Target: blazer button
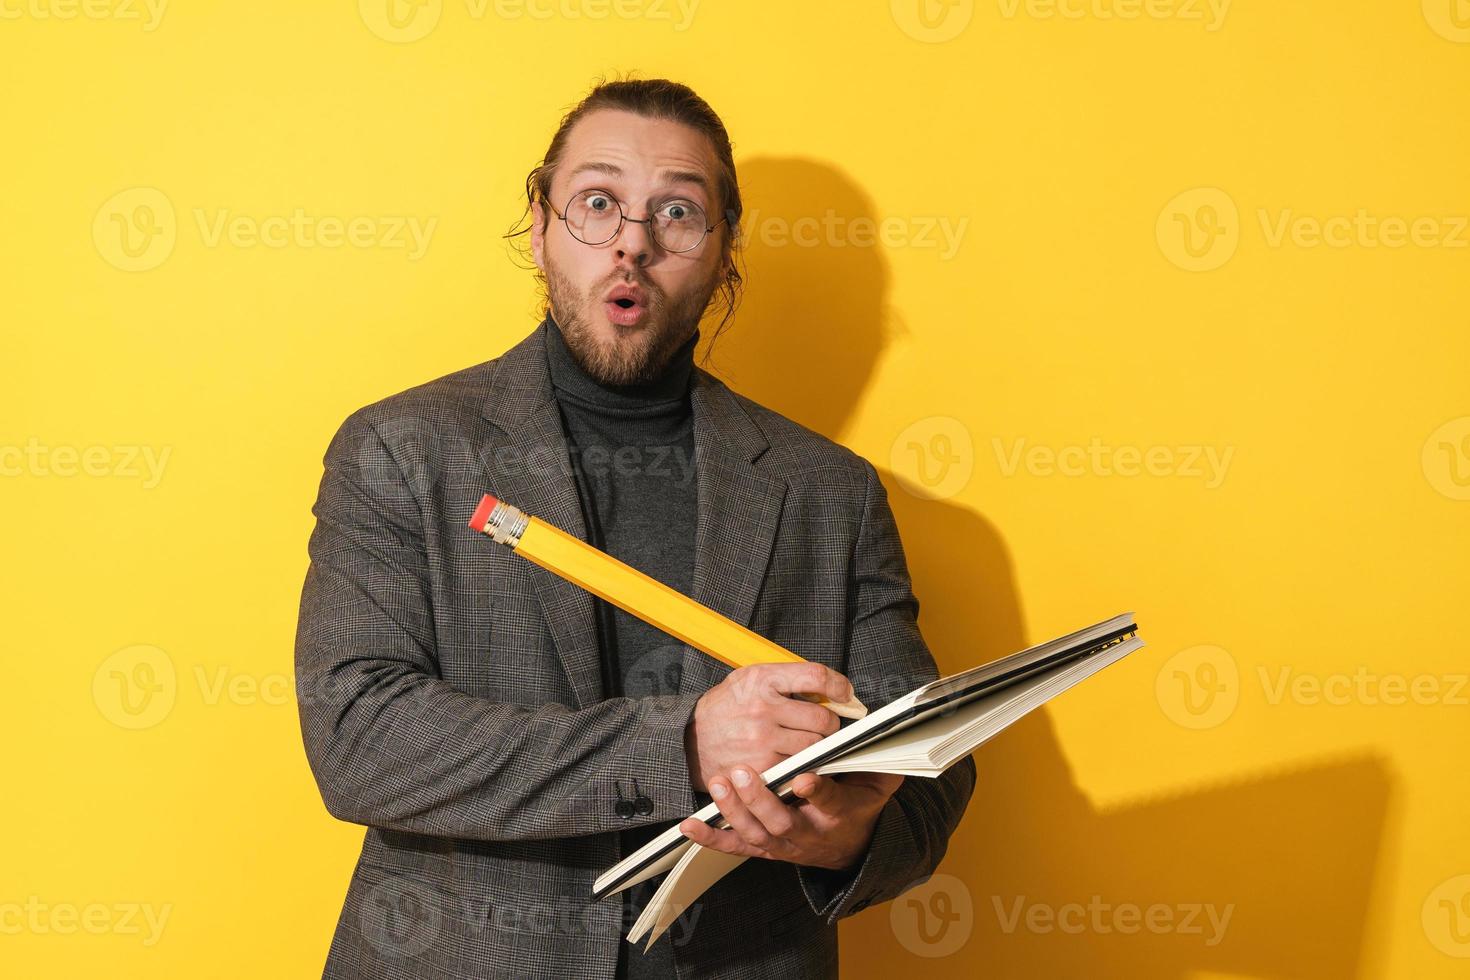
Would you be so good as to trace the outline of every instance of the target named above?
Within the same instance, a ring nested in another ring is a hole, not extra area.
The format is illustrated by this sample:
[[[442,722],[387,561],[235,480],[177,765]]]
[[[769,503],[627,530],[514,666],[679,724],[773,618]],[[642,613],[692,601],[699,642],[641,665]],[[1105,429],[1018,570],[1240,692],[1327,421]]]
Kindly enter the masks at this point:
[[[634,808],[637,814],[646,816],[652,813],[654,809],[653,803],[651,799],[643,795],[638,795],[633,802]]]
[[[854,912],[860,911],[868,907],[871,899],[865,898],[854,903],[853,908]]]
[[[624,820],[631,819],[634,814],[635,807],[633,802],[625,799],[619,799],[614,805],[615,813]]]

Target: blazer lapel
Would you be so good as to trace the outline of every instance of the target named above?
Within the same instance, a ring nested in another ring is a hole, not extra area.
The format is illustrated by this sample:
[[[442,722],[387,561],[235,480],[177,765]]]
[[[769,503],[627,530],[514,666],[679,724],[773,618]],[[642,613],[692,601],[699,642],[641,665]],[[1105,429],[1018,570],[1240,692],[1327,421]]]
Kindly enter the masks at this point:
[[[502,432],[503,438],[478,450],[488,481],[487,491],[526,512],[584,541],[588,538],[571,468],[569,452],[546,361],[543,330],[548,326],[544,323],[534,332],[499,358],[482,414]],[[592,594],[528,560],[529,571],[549,630],[580,708],[595,704],[605,698]]]
[[[753,462],[769,447],[766,438],[740,405],[728,387],[703,370],[696,368],[691,387],[697,479],[697,509],[693,598],[743,626],[750,626],[775,539],[787,487],[784,480],[760,472]],[[715,684],[732,670],[729,666],[700,651],[687,648],[680,677],[680,693],[700,692]]]
[[[769,443],[726,385],[696,366],[691,383],[697,493],[697,508],[692,598],[746,627],[750,625],[773,547],[786,490],[785,481],[760,472],[754,464]],[[501,431],[501,438],[478,449],[490,493],[584,541],[587,536],[565,436],[547,368],[544,329],[555,329],[545,320],[534,332],[499,358],[482,414]],[[530,562],[530,576],[579,707],[593,705],[606,697],[591,593]],[[680,679],[680,694],[701,691],[719,682],[732,668],[697,650],[686,648]]]

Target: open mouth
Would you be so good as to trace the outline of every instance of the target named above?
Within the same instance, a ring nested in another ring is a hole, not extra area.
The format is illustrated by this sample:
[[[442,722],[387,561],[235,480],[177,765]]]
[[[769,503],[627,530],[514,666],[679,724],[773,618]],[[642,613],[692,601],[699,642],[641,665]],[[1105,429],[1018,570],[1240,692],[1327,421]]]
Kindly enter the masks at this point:
[[[611,323],[621,326],[635,326],[643,319],[647,309],[646,297],[642,290],[630,284],[615,286],[604,299],[604,307]]]

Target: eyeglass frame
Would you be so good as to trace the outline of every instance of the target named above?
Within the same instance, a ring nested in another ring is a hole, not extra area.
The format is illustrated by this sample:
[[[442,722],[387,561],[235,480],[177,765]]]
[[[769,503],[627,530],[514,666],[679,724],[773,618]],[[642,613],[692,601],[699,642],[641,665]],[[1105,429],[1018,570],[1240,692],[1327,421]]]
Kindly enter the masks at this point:
[[[642,219],[633,218],[627,215],[620,200],[611,192],[601,188],[588,188],[573,195],[572,199],[594,192],[602,193],[614,202],[620,212],[620,221],[613,234],[603,241],[595,244],[586,242],[571,231],[569,224],[567,224],[568,233],[580,243],[592,247],[599,247],[616,240],[620,234],[625,223],[629,222],[650,225],[648,232],[650,241],[654,242],[661,250],[674,254],[684,254],[699,248],[707,238],[709,234],[722,224],[729,223],[733,225],[734,210],[726,207],[723,217],[713,225],[704,228],[703,235],[696,243],[685,249],[677,250],[667,248],[655,235],[652,226],[652,216]],[[545,202],[555,216],[564,223],[568,222],[564,212],[559,212],[549,199]],[[688,203],[704,211],[696,202],[690,201]]]

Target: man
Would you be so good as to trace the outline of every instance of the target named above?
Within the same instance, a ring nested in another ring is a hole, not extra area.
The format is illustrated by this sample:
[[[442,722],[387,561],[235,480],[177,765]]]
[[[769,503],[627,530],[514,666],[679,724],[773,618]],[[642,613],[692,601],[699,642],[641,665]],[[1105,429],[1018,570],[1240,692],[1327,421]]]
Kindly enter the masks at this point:
[[[326,976],[797,977],[836,975],[836,921],[897,894],[934,871],[974,786],[970,759],[935,780],[868,774],[799,778],[794,806],[778,801],[757,774],[839,728],[833,712],[797,695],[862,699],[871,709],[935,676],[892,514],[873,466],[849,450],[738,395],[692,362],[701,320],[717,290],[733,312],[741,205],[728,136],[714,111],[687,87],[657,79],[601,84],[567,116],[527,183],[531,256],[543,276],[549,309],[536,330],[501,356],[357,410],[339,428],[326,454],[297,638],[298,687],[306,754],[331,814],[369,827],[328,957]],[[608,552],[814,662],[731,670],[467,528],[465,523],[486,490]],[[654,884],[592,904],[592,880],[633,848],[713,799],[731,829],[679,824],[699,844],[753,857],[708,891],[648,953],[622,940]]]

